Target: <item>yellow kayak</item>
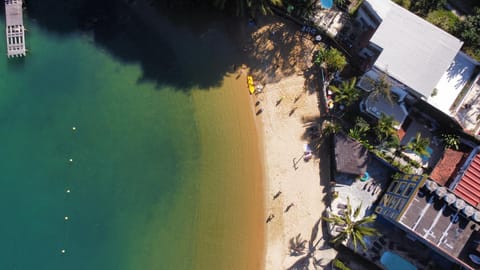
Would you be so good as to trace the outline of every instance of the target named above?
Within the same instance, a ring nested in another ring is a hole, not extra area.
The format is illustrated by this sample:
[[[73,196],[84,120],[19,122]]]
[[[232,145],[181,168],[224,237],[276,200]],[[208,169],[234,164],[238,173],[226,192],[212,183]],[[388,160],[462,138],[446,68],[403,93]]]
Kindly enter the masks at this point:
[[[249,90],[252,95],[255,91],[255,88],[253,80],[253,77],[251,76],[247,76],[247,81]]]

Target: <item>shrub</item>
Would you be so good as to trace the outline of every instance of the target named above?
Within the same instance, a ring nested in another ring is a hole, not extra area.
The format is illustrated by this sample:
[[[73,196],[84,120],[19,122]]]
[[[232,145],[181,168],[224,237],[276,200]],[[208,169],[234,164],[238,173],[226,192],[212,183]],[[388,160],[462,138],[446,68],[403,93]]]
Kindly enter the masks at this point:
[[[433,11],[428,14],[426,19],[431,23],[437,26],[450,33],[454,33],[456,30],[460,22],[459,18],[454,14],[450,11],[446,10],[437,10]]]
[[[345,270],[350,270],[350,268],[346,266],[343,262],[338,259],[334,259],[333,262],[334,269]]]
[[[411,1],[409,0],[394,0],[392,1],[403,7],[406,9],[410,9],[411,5]]]

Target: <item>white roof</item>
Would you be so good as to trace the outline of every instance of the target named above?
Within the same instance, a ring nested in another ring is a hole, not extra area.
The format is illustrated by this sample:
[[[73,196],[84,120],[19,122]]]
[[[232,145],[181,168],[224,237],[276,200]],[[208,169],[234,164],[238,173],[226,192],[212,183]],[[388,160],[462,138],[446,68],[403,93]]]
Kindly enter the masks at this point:
[[[365,5],[378,15],[382,21],[370,41],[380,47],[382,51],[374,64],[374,66],[384,71],[397,80],[406,85],[420,94],[428,98],[444,73],[447,69],[461,47],[463,42],[451,35],[401,7],[388,0],[366,0]]]
[[[449,115],[450,115],[450,109],[457,96],[465,86],[472,75],[474,71],[476,63],[470,58],[463,53],[459,52],[449,67],[445,72],[436,86],[437,91],[437,95],[428,97],[428,102],[440,110]]]

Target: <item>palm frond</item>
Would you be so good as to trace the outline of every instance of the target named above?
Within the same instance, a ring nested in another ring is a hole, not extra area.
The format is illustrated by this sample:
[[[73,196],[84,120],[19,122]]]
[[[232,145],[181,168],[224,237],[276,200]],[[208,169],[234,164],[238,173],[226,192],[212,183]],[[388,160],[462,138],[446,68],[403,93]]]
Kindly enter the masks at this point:
[[[360,204],[355,210],[353,215],[354,219],[356,219],[360,213],[362,205],[362,203],[360,203]]]

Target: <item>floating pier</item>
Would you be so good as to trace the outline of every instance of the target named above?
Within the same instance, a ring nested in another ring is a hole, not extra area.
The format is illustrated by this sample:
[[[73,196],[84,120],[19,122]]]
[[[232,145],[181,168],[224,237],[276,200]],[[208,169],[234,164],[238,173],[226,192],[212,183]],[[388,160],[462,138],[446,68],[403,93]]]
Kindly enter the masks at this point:
[[[5,7],[6,29],[7,53],[8,57],[21,57],[26,55],[25,40],[25,29],[23,23],[23,17],[22,0],[5,0]]]

